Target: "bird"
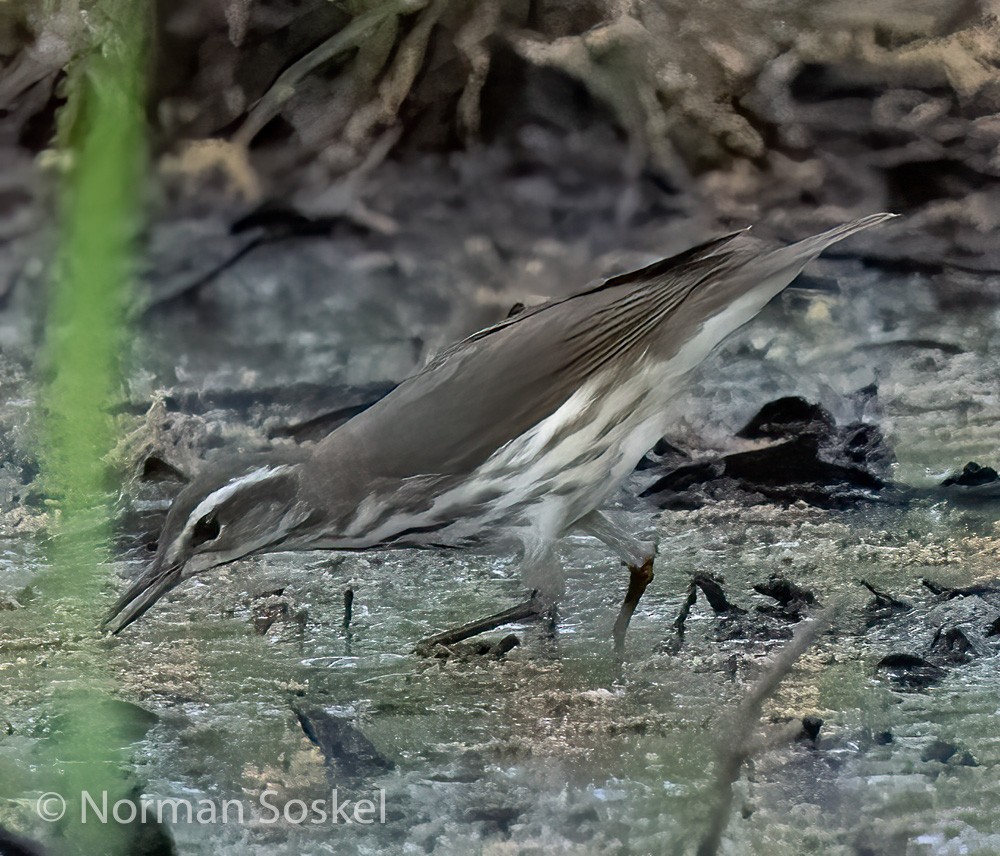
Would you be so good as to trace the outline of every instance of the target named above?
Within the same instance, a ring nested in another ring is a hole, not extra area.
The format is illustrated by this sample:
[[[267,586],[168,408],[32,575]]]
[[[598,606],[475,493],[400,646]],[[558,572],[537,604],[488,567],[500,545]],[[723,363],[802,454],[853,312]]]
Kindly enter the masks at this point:
[[[531,307],[471,335],[443,351],[381,399],[315,443],[213,461],[172,501],[150,564],[116,602],[102,625],[117,635],[181,582],[252,554],[293,551],[486,546],[519,554],[522,580],[533,595],[520,605],[424,641],[454,641],[545,610],[561,598],[563,585],[557,547],[562,536],[579,532],[602,540],[629,568],[628,588],[613,628],[614,651],[622,653],[629,621],[652,578],[656,543],[637,539],[601,510],[643,457],[671,429],[666,405],[683,390],[685,379],[722,340],[750,320],[828,246],[898,215],[878,212],[776,249],[742,230],[717,237],[668,258]]]

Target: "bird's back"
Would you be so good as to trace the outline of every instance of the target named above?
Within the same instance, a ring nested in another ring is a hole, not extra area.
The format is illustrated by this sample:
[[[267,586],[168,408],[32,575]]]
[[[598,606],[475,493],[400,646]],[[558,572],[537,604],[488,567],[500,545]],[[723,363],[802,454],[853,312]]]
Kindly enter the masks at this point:
[[[741,232],[716,239],[639,270],[613,278],[570,297],[545,303],[475,334],[438,356],[421,372],[400,384],[392,393],[327,437],[315,459],[335,462],[329,477],[338,481],[340,495],[353,495],[359,504],[381,491],[410,492],[414,509],[424,509],[412,521],[425,520],[436,499],[494,461],[545,423],[550,431],[568,430],[563,422],[568,401],[582,405],[581,390],[590,398],[611,396],[641,371],[643,392],[656,392],[656,407],[676,389],[676,380],[700,362],[724,337],[758,313],[769,300],[791,282],[805,264],[830,244],[891,217],[880,213],[770,252]],[[629,438],[623,454],[636,458],[618,465],[627,473],[648,447],[645,436]],[[637,396],[630,394],[617,411],[603,411],[602,420],[622,423],[627,435],[629,410]],[[597,411],[573,405],[571,415],[578,423]],[[643,425],[653,444],[664,426]],[[378,515],[371,509],[363,525],[370,526]],[[354,491],[344,491],[344,482],[354,482]],[[503,489],[494,485],[490,496]]]

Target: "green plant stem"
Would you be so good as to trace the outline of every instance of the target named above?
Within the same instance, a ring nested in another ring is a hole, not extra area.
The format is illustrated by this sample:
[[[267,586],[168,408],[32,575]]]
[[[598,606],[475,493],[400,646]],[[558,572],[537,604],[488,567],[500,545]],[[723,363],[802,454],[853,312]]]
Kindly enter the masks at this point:
[[[111,684],[97,632],[109,554],[108,493],[103,460],[114,439],[108,405],[119,387],[118,368],[124,336],[123,311],[132,272],[133,243],[137,233],[144,148],[143,92],[146,6],[138,0],[101,0],[87,10],[95,41],[88,54],[77,59],[67,78],[68,101],[60,117],[60,148],[68,168],[60,194],[60,245],[52,285],[43,364],[50,379],[43,394],[44,417],[42,458],[44,485],[59,509],[49,552],[49,567],[38,583],[38,605],[66,642],[54,669],[61,679],[51,696],[50,721],[57,723],[46,743],[44,761],[50,772],[51,789],[65,796],[69,807],[52,844],[55,852],[111,855],[129,852],[129,828],[116,823],[81,822],[80,801],[84,790],[93,796],[107,792],[111,804],[128,795],[122,752],[127,725],[106,693]]]

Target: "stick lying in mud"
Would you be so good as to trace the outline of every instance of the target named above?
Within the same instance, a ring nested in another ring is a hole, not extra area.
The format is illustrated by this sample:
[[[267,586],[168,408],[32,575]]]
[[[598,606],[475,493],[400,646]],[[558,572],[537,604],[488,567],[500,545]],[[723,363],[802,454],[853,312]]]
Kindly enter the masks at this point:
[[[698,856],[713,856],[718,852],[729,818],[733,797],[733,786],[739,777],[741,768],[757,748],[752,741],[753,733],[759,722],[764,702],[772,696],[797,661],[821,633],[830,626],[837,606],[831,606],[819,613],[817,617],[801,624],[790,641],[778,652],[755,685],[750,689],[731,718],[723,722],[720,729],[720,749],[714,793],[714,806],[709,820],[710,825],[697,850]]]
[[[353,609],[354,593],[353,588],[348,587],[344,592],[344,615],[342,624],[345,632],[349,631],[353,613]]]

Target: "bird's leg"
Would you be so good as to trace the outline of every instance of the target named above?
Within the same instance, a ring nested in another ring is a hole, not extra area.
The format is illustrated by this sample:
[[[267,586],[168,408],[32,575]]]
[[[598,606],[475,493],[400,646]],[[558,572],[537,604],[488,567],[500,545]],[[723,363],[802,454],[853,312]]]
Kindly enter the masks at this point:
[[[613,628],[614,647],[617,654],[621,655],[624,651],[625,635],[632,617],[641,598],[653,577],[653,561],[655,554],[655,543],[638,540],[630,536],[600,511],[595,510],[580,519],[575,525],[582,532],[597,538],[610,547],[619,555],[628,567],[630,574],[628,589]]]
[[[450,645],[489,631],[506,624],[526,619],[553,616],[552,608],[563,592],[564,578],[559,560],[550,542],[546,540],[526,547],[520,569],[522,579],[532,591],[531,597],[522,603],[489,617],[468,623],[421,640],[415,649],[417,653],[426,655],[437,645]]]
[[[488,632],[504,625],[530,618],[536,618],[545,614],[551,603],[534,592],[531,597],[525,601],[499,613],[459,626],[425,638],[416,645],[415,652],[427,656],[437,644],[448,646],[480,634]]]
[[[637,606],[648,585],[654,579],[653,568],[653,560],[651,556],[639,566],[629,565],[630,578],[626,594],[613,628],[613,636],[615,652],[620,656],[624,653],[626,631]]]

